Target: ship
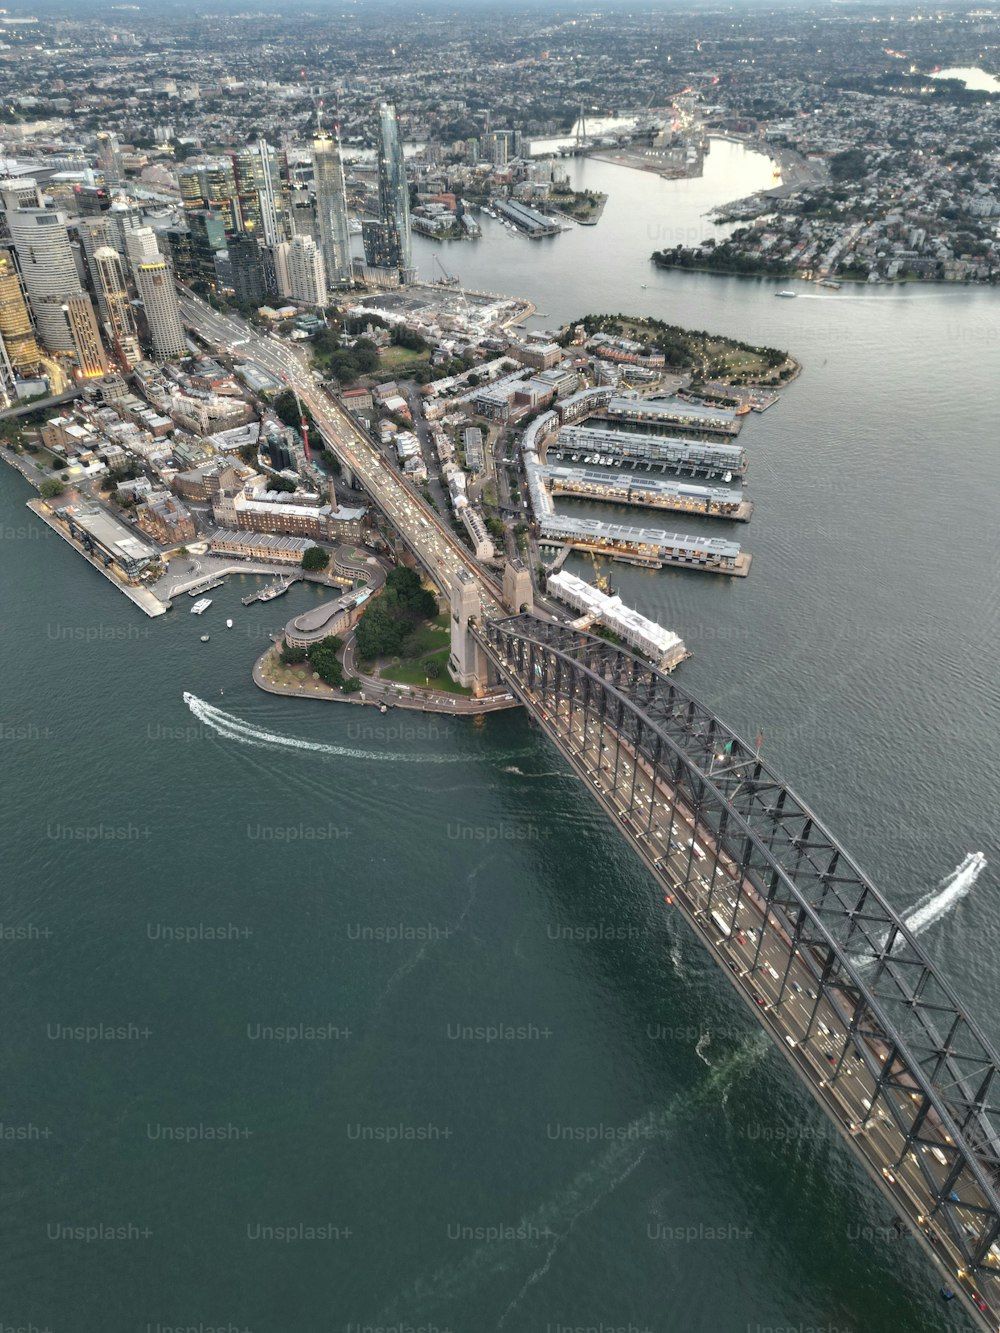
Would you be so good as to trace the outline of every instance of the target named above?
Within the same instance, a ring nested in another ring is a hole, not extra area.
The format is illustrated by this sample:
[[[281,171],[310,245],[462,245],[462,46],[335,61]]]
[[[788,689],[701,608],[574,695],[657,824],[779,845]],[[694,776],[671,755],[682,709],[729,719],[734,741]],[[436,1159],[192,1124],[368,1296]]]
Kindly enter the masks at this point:
[[[842,285],[839,281],[828,279],[822,279],[819,284],[821,287],[828,288],[835,290],[840,290]]]
[[[208,598],[200,598],[194,603],[190,609],[192,614],[200,615],[204,613],[212,603],[212,599]]]
[[[794,299],[798,293],[785,289],[774,294],[778,297],[789,299]]]

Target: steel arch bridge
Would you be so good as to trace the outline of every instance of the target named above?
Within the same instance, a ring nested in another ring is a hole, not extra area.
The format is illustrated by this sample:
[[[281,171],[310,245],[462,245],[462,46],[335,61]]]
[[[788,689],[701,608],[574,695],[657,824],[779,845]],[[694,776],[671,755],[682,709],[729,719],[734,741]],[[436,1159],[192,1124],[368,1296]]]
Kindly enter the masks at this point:
[[[1000,1329],[1000,1138],[996,1105],[998,1057],[901,919],[814,814],[738,735],[661,672],[623,648],[561,624],[523,615],[471,625],[471,631],[497,670],[532,712],[645,860],[726,973],[952,1285],[982,1327]]]

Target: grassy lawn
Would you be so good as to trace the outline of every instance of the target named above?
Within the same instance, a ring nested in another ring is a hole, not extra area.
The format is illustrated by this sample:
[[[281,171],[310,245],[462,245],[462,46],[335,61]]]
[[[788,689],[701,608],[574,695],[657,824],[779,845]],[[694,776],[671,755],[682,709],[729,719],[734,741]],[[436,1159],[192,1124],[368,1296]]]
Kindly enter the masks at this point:
[[[380,675],[383,680],[425,688],[429,686],[435,690],[463,695],[471,695],[471,690],[454,682],[447,673],[447,663],[450,650],[448,645],[414,660],[403,660],[397,665],[384,669]],[[426,667],[431,662],[438,663],[441,672],[436,678],[427,676]]]
[[[379,351],[380,371],[387,370],[396,370],[403,366],[409,366],[416,362],[424,362],[427,358],[427,353],[395,345],[391,345]]]

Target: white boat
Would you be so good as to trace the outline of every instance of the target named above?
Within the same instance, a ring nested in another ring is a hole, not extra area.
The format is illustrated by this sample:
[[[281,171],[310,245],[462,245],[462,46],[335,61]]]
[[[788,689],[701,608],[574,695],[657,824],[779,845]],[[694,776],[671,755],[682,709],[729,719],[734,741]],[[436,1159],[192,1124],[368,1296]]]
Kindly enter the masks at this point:
[[[200,642],[207,642],[211,639],[209,634],[204,634],[200,636]]]
[[[776,292],[776,296],[788,299],[794,299],[798,294],[787,289]]]
[[[192,614],[201,615],[212,604],[212,599],[208,598],[200,598],[194,603],[190,609]]]
[[[227,628],[232,628],[234,623],[231,618],[227,618],[226,624]]]

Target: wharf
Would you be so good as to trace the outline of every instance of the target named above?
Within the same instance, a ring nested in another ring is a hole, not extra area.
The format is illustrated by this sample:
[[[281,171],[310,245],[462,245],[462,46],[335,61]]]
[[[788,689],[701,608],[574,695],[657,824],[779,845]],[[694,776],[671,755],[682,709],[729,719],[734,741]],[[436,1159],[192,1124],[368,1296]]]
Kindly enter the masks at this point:
[[[154,595],[148,588],[137,587],[123,582],[112,569],[86,551],[74,540],[69,531],[49,510],[42,500],[27,500],[27,507],[44,523],[58,535],[146,615],[151,618],[164,614],[169,608]]]
[[[290,576],[286,579],[279,578],[273,583],[248,595],[241,599],[242,605],[247,606],[259,601],[270,601],[287,592],[294,583],[302,580],[303,575],[299,573]]]
[[[679,555],[675,556],[662,550],[651,550],[647,552],[620,546],[612,546],[597,540],[590,540],[582,536],[567,536],[554,539],[543,536],[538,539],[539,547],[545,546],[568,547],[638,566],[658,569],[666,567],[739,577],[747,577],[752,561],[752,554],[742,551],[734,557],[732,563],[694,561]]]
[[[185,589],[187,595],[193,598],[204,592],[220,587],[223,583],[223,578],[214,575],[211,575],[199,581],[192,586]]]

